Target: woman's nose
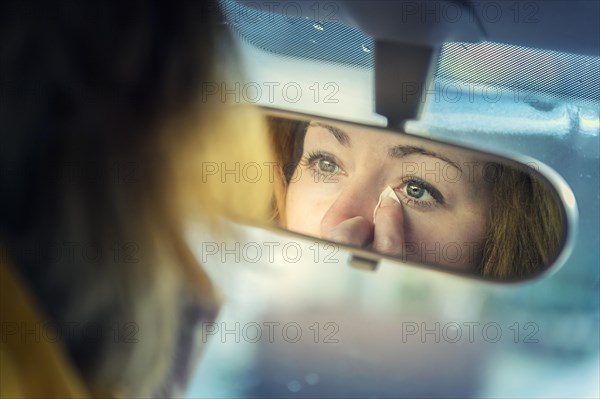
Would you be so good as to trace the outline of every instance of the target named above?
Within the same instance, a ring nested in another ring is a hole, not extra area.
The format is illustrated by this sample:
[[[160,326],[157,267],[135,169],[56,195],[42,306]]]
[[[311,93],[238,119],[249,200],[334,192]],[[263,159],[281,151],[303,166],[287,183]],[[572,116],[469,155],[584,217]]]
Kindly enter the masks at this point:
[[[345,221],[359,216],[363,218],[369,223],[373,224],[373,212],[378,200],[379,196],[381,190],[373,184],[367,182],[355,181],[350,185],[346,186],[338,195],[334,202],[329,208],[325,214],[321,222],[321,236],[323,237],[334,228]]]

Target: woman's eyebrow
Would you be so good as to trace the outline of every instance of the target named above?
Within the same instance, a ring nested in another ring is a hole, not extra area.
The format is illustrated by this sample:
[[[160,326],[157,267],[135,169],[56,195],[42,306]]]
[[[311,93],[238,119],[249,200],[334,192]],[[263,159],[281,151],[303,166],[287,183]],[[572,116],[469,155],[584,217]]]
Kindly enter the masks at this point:
[[[409,155],[416,154],[434,157],[448,163],[456,168],[462,172],[462,168],[457,164],[448,158],[440,154],[425,149],[420,147],[400,145],[391,148],[388,152],[388,156],[395,158],[401,158]]]
[[[310,122],[310,126],[315,127],[321,127],[325,129],[331,133],[337,140],[340,144],[349,147],[351,146],[350,139],[347,133],[340,129],[334,126],[322,123],[316,122]]]

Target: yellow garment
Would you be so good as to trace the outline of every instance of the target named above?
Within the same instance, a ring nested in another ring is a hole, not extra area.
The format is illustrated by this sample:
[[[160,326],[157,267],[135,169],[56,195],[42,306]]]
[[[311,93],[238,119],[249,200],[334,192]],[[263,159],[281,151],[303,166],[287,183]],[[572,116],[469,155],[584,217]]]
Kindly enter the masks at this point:
[[[89,398],[90,396],[76,371],[65,356],[59,342],[52,342],[46,335],[31,332],[44,328],[44,321],[31,296],[18,275],[11,267],[4,258],[5,251],[0,251],[0,313],[1,317],[0,330],[0,398]]]

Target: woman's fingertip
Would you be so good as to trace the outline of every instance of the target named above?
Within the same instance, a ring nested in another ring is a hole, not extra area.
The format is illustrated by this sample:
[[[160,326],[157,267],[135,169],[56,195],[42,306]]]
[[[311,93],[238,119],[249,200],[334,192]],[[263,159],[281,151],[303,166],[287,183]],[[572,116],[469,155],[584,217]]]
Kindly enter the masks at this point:
[[[386,207],[391,206],[400,205],[399,199],[388,196],[388,197],[383,198],[381,203],[380,206],[381,207]]]

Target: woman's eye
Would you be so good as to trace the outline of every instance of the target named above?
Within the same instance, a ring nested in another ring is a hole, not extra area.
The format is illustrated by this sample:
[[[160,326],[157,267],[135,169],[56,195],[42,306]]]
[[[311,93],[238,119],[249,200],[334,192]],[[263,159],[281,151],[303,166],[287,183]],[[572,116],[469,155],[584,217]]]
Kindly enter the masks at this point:
[[[438,205],[446,203],[444,197],[439,190],[438,190],[430,184],[420,179],[413,177],[408,177],[401,186],[395,190],[399,191],[400,195],[405,198],[405,203],[410,206],[429,207],[433,205]]]
[[[336,173],[339,169],[339,167],[336,163],[326,159],[320,159],[318,162],[318,168],[323,172],[327,173],[332,174]]]
[[[302,163],[304,166],[314,171],[316,177],[323,178],[327,177],[328,178],[339,174],[343,174],[343,171],[336,159],[334,155],[324,152],[318,151],[307,154],[303,159]]]
[[[408,195],[409,196],[418,199],[422,198],[426,193],[430,198],[431,196],[425,188],[418,184],[414,183],[408,183],[406,187],[406,191]]]

